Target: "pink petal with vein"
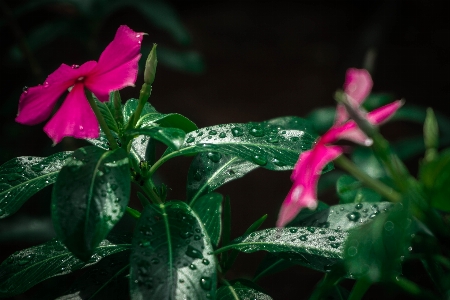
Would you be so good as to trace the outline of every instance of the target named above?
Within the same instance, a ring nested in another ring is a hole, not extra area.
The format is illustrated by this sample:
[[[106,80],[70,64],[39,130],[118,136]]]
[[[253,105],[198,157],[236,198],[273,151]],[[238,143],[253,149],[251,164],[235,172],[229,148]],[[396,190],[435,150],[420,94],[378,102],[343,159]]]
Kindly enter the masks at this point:
[[[75,84],[60,108],[44,127],[44,130],[53,141],[55,144],[61,141],[63,137],[70,136],[77,138],[95,138],[99,136],[99,125],[94,113],[88,102],[84,93],[84,88],[83,84]]]
[[[348,97],[350,104],[355,108],[360,106],[361,104],[369,94],[372,88],[373,84],[371,77],[368,71],[364,69],[359,69],[351,68],[347,70],[346,77],[344,85],[344,90]]]
[[[306,151],[302,153],[298,162],[295,167],[290,179],[294,181],[293,186],[281,206],[277,224],[278,227],[283,227],[294,218],[304,207],[315,208],[317,204],[317,194],[316,196],[317,185],[322,169],[330,162],[342,154],[343,150],[340,146],[326,146],[322,144],[316,144],[316,146],[310,150]]]
[[[127,62],[113,69],[111,69],[105,72],[99,72],[97,67],[86,79],[84,83],[88,89],[94,93],[99,100],[103,102],[109,100],[109,93],[112,91],[121,89],[127,86],[133,86],[137,78],[138,70],[138,62],[142,54],[137,54],[134,58]]]
[[[56,70],[48,76],[43,85],[32,87],[22,93],[19,102],[19,110],[16,122],[29,125],[34,125],[47,119],[50,115],[57,100],[70,86],[74,85],[78,78],[82,77],[94,68],[97,63],[94,61],[88,61],[77,69],[75,69],[67,65],[63,64]]]

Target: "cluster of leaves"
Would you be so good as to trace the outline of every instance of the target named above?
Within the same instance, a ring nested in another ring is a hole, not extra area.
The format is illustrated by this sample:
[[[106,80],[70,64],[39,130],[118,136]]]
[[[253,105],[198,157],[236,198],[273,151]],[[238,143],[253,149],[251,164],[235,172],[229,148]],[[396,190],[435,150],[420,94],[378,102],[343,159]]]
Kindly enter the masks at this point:
[[[17,157],[0,166],[0,218],[14,214],[33,194],[53,183],[51,213],[57,238],[41,245],[15,252],[0,265],[0,297],[9,297],[22,293],[43,280],[85,269],[85,275],[77,278],[69,288],[53,296],[59,299],[87,299],[129,295],[134,299],[273,299],[255,283],[262,277],[299,264],[326,274],[311,296],[315,300],[327,295],[341,299],[347,294],[352,299],[360,298],[374,282],[388,282],[414,295],[431,298],[447,296],[450,287],[448,248],[446,242],[449,237],[447,214],[450,210],[447,199],[450,174],[449,151],[437,152],[437,127],[447,125],[447,119],[428,113],[426,119],[423,109],[404,107],[398,117],[416,118],[426,124],[424,145],[411,152],[411,141],[398,145],[395,151],[389,150],[389,162],[395,162],[394,167],[387,165],[378,149],[356,149],[353,160],[375,177],[401,194],[401,201],[392,203],[365,187],[355,178],[345,174],[335,180],[340,204],[329,206],[321,201],[315,211],[303,210],[287,227],[258,230],[266,216],[254,222],[242,236],[231,241],[230,199],[214,191],[219,187],[259,167],[271,170],[289,170],[293,168],[301,152],[311,148],[320,130],[320,111],[306,119],[295,117],[282,117],[258,123],[218,125],[200,129],[186,117],[175,113],[163,114],[146,102],[140,115],[135,115],[141,99],[129,99],[123,105],[118,92],[113,92],[109,102],[97,104],[120,148],[111,149],[104,132],[88,146],[72,152],[58,153],[48,157]],[[186,201],[167,199],[167,189],[164,184],[156,185],[152,177],[163,163],[179,156],[194,156],[188,172]],[[247,253],[258,251],[268,251],[252,281],[242,279],[226,281],[226,273],[233,265],[239,251]],[[399,182],[395,171],[405,172],[398,157],[404,147],[413,155],[426,150],[417,180],[405,173]],[[421,287],[402,273],[402,264],[409,261],[419,262],[430,279],[431,289]],[[132,236],[115,236],[110,232],[126,212],[137,220]],[[128,207],[132,183],[139,188],[138,195],[142,208]],[[356,279],[356,284],[350,293],[338,284],[345,278]],[[162,144],[166,148],[160,157],[156,147]],[[449,135],[444,131],[440,142],[447,143]]]

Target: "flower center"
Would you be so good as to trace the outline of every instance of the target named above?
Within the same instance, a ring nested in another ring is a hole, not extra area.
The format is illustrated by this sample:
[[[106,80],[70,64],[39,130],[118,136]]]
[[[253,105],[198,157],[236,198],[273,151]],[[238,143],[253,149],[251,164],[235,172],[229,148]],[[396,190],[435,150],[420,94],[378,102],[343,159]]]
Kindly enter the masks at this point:
[[[83,81],[85,77],[83,75],[82,77],[80,77],[76,80],[80,81]]]

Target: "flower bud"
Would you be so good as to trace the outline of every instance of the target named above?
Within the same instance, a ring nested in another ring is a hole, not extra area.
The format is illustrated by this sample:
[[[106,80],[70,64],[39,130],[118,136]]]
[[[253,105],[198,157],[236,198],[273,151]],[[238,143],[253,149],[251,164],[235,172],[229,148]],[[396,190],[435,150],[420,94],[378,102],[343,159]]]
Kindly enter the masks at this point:
[[[156,49],[157,45],[158,44],[154,43],[152,49],[149,54],[147,58],[144,73],[144,82],[147,84],[151,85],[154,81],[156,72],[157,62],[157,56]]]

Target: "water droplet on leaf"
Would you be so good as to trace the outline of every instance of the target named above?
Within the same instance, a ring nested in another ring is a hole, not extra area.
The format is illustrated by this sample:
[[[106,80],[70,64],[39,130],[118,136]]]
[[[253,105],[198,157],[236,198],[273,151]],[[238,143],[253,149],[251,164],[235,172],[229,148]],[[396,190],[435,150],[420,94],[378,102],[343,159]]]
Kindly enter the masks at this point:
[[[202,252],[196,249],[189,245],[185,253],[188,256],[195,259],[196,258],[203,258]]]
[[[234,137],[238,137],[243,135],[244,133],[242,128],[238,127],[235,127],[231,129],[232,134]]]
[[[358,221],[361,216],[359,212],[352,212],[348,214],[347,215],[348,220],[355,222]]]

